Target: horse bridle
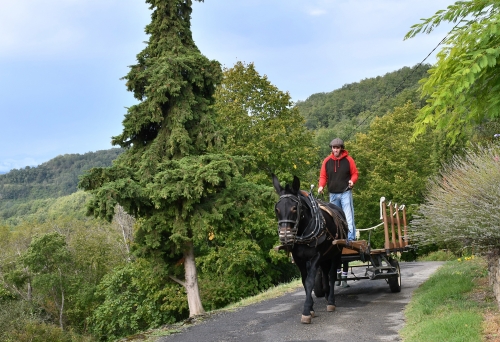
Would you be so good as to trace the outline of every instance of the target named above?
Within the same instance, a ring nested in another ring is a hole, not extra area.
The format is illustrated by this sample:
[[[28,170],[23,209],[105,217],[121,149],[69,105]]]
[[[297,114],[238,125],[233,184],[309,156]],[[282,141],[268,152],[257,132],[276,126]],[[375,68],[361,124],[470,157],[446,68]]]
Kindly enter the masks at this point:
[[[275,211],[278,205],[283,199],[288,198],[292,200],[297,203],[297,216],[296,220],[278,220],[278,234],[280,234],[280,227],[282,223],[288,223],[293,224],[293,228],[290,229],[290,233],[293,237],[289,243],[288,239],[287,240],[288,235],[285,230],[284,241],[280,241],[285,244],[290,243],[292,244],[296,243],[307,244],[317,239],[323,232],[324,223],[324,219],[320,212],[319,206],[318,205],[314,198],[310,197],[311,208],[313,216],[311,220],[307,226],[303,231],[308,231],[308,228],[312,228],[311,232],[306,236],[297,236],[299,222],[302,217],[302,203],[299,197],[295,195],[289,194],[284,194],[286,195],[281,195],[279,200],[275,206]]]
[[[281,195],[279,200],[275,205],[275,211],[277,210],[277,206],[282,200],[287,198],[292,200],[297,204],[296,209],[297,207],[297,215],[296,220],[278,220],[278,234],[280,234],[280,226],[284,223],[294,224],[290,231],[290,235],[292,236],[291,241],[292,245],[294,243],[297,235],[299,222],[301,218],[302,204],[298,196],[290,194],[284,194],[286,195]],[[287,244],[291,242],[287,240],[288,235],[285,231],[285,235],[283,243]],[[281,236],[280,239],[281,241]]]

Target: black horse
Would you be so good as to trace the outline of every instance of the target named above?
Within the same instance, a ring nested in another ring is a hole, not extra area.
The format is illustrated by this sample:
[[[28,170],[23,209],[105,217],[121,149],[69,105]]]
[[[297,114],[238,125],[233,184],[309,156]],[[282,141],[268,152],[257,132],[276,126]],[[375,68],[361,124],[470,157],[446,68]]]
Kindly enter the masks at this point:
[[[312,292],[315,285],[315,278],[319,266],[323,274],[323,279],[330,279],[326,288],[327,300],[327,311],[331,312],[335,310],[334,284],[336,279],[336,271],[341,265],[342,248],[335,244],[335,239],[345,239],[347,235],[347,225],[344,213],[340,208],[332,204],[320,201],[314,198],[311,193],[307,193],[300,190],[300,180],[295,176],[291,187],[287,184],[283,189],[277,177],[273,174],[273,185],[280,198],[275,207],[275,211],[278,221],[278,232],[281,244],[280,248],[291,252],[294,260],[300,271],[303,285],[306,293],[306,298],[303,309],[301,323],[310,323],[314,314]]]

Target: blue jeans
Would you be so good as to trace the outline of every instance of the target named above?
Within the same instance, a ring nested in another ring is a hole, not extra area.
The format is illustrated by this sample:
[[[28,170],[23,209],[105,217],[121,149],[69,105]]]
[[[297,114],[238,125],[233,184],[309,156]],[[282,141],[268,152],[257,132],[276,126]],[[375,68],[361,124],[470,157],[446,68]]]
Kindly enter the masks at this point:
[[[330,202],[338,206],[343,210],[346,217],[349,232],[347,237],[348,241],[356,240],[356,231],[354,219],[354,209],[353,202],[352,191],[348,191],[341,193],[329,193],[330,198]]]

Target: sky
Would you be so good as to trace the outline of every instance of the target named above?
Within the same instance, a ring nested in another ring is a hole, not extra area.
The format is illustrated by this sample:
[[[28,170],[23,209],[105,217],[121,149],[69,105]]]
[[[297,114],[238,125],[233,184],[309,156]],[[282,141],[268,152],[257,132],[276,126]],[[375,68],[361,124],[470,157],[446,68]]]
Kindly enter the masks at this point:
[[[122,133],[122,121],[129,107],[137,102],[126,88],[122,78],[136,61],[136,56],[145,46],[147,39],[144,28],[150,21],[151,10],[144,0],[1,0],[0,5],[0,173],[41,164],[59,155],[92,152],[112,148],[111,137]],[[411,26],[455,2],[449,0],[206,0],[202,3],[194,1],[191,25],[194,40],[201,52],[210,59],[218,60],[224,67],[230,68],[238,61],[254,64],[257,70],[282,91],[288,91],[294,101],[304,101],[312,94],[332,91],[346,85],[420,63],[444,38],[451,26],[444,25],[428,35],[423,34],[408,40],[403,39]],[[425,61],[435,63],[435,53]]]

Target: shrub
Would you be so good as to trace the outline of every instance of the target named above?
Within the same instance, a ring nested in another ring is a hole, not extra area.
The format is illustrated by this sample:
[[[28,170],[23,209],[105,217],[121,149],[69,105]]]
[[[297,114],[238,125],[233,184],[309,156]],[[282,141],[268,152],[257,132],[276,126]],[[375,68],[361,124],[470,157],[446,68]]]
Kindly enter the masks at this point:
[[[145,259],[138,259],[133,262],[118,268],[106,276],[98,287],[97,294],[102,300],[102,304],[98,306],[91,317],[89,326],[92,332],[102,340],[113,340],[145,330],[158,327],[163,324],[172,323],[188,316],[188,311],[185,291],[180,285],[168,279],[161,269]]]
[[[484,146],[477,146],[472,149],[467,150],[463,156],[456,156],[446,165],[442,169],[439,176],[429,181],[425,203],[421,205],[411,224],[414,239],[425,245],[436,243],[452,248],[456,254],[465,247],[475,251],[496,249],[500,247],[500,145],[489,144]]]

